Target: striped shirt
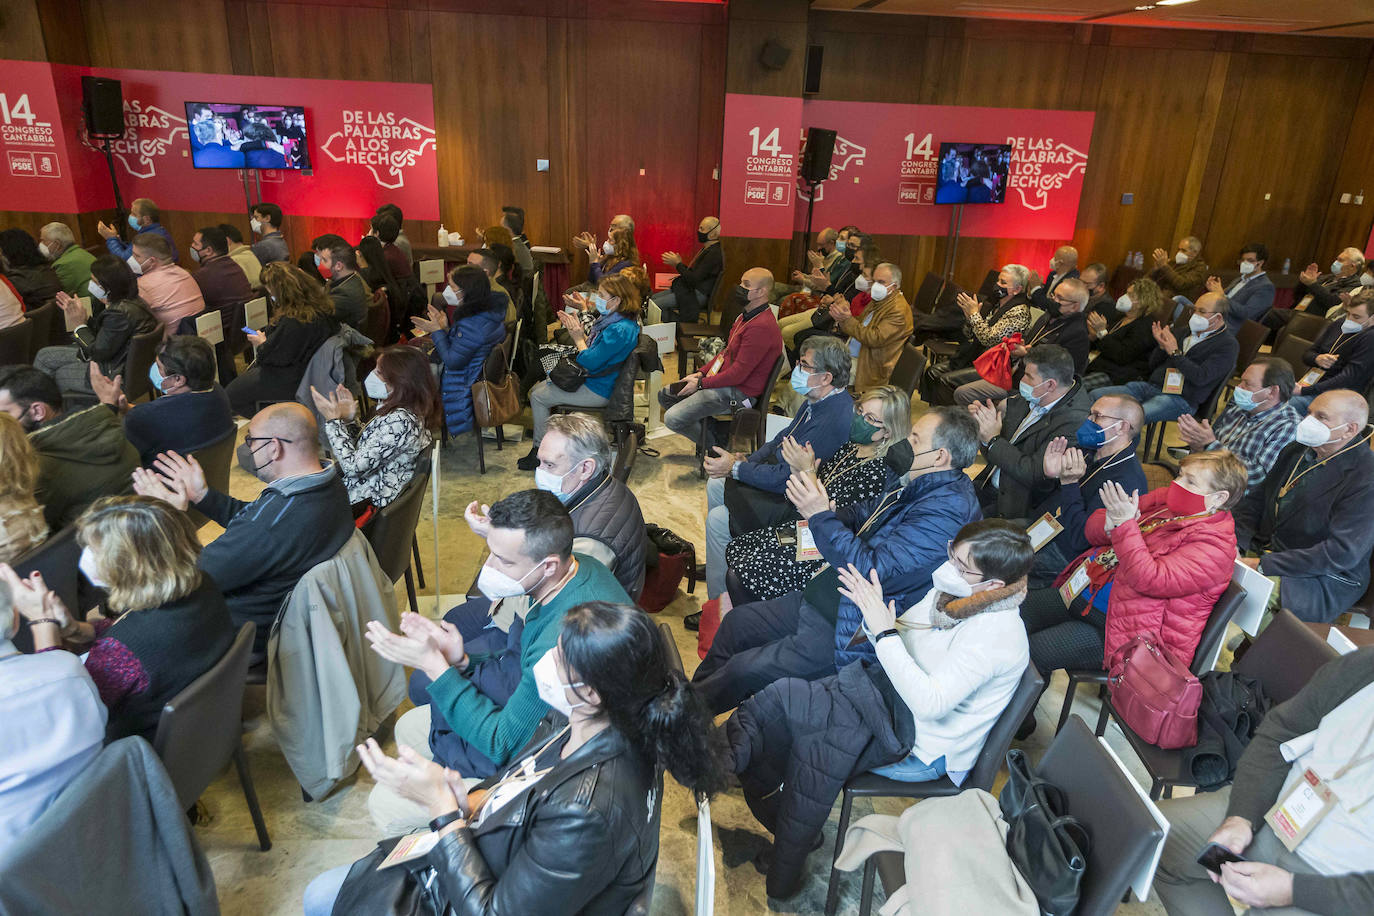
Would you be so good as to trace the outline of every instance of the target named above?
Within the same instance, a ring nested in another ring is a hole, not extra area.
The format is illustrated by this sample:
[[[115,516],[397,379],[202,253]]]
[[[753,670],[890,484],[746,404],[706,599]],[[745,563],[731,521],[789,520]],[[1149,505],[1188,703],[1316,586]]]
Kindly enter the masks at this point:
[[[1228,449],[1244,462],[1247,469],[1247,494],[1259,486],[1267,475],[1281,450],[1294,440],[1300,418],[1292,406],[1286,402],[1254,414],[1240,409],[1233,404],[1226,407],[1212,428],[1217,441],[1208,445],[1208,449]]]

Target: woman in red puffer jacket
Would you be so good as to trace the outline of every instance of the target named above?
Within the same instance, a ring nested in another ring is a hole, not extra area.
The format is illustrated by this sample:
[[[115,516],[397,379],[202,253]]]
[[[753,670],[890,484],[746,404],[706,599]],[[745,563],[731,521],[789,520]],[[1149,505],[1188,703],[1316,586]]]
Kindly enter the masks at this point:
[[[1054,669],[1106,668],[1115,653],[1137,635],[1151,634],[1181,663],[1189,666],[1214,605],[1229,584],[1237,552],[1232,509],[1246,491],[1246,466],[1229,451],[1215,450],[1190,455],[1182,460],[1176,481],[1138,498],[1110,482],[1103,487],[1104,508],[1091,515],[1084,531],[1092,547],[1066,567],[1052,588],[1031,589],[1021,611],[1029,635],[1031,659],[1047,680]],[[1066,608],[1065,596],[1074,595]]]

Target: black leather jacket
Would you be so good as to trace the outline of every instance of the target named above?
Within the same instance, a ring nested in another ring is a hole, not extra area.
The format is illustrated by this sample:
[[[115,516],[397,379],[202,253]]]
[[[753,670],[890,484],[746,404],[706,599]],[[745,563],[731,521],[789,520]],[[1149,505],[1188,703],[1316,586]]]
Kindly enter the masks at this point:
[[[658,850],[662,779],[615,728],[607,728],[546,774],[526,793],[513,799],[474,829],[461,828],[444,836],[428,857],[438,876],[438,895],[456,916],[541,914],[623,915],[653,880]],[[512,770],[566,724],[562,717],[551,713],[540,725],[528,745],[515,756]]]

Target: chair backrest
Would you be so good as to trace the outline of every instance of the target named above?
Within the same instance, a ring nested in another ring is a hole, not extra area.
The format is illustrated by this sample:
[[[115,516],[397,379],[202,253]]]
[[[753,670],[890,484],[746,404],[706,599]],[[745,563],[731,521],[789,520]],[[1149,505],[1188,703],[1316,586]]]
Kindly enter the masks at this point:
[[[890,379],[891,384],[905,391],[910,397],[913,393],[926,366],[926,358],[920,349],[907,340],[904,344],[902,353],[892,372]]]
[[[1214,605],[1200,637],[1190,668],[1193,674],[1200,676],[1211,669],[1213,658],[1227,630],[1227,626],[1232,618],[1239,610],[1247,591],[1232,580]]]
[[[1313,343],[1313,339],[1306,338],[1295,334],[1287,334],[1274,348],[1272,355],[1287,362],[1293,369],[1295,376],[1300,378],[1307,372],[1308,368],[1303,360],[1303,356]]]
[[[1280,609],[1235,664],[1232,671],[1259,679],[1267,696],[1275,703],[1284,702],[1300,691],[1320,667],[1340,654],[1325,640],[1287,609]]]
[[[1028,306],[1029,316],[1030,314],[1028,328],[1033,328],[1036,324],[1045,314],[1044,310],[1034,306]]]
[[[256,625],[250,621],[244,623],[230,648],[216,664],[164,704],[153,741],[154,749],[162,761],[176,790],[182,808],[191,808],[205,789],[222,771],[241,741],[243,694]]]
[[[964,292],[963,288],[952,282],[947,282],[941,289],[937,298],[934,311],[957,308],[957,297]]]
[[[705,313],[702,319],[709,323],[713,313],[715,301],[724,281],[726,274],[724,267],[714,280],[708,292],[704,308]]]
[[[1075,916],[1106,916],[1115,912],[1135,876],[1151,859],[1164,834],[1130,777],[1118,766],[1081,718],[1073,715],[1055,737],[1037,768],[1037,775],[1065,791],[1067,812],[1085,827],[1091,840]]]
[[[1295,335],[1313,341],[1317,339],[1320,335],[1331,323],[1324,315],[1317,313],[1312,313],[1301,311],[1294,311],[1288,322],[1282,329],[1276,340],[1275,349],[1291,336]]]
[[[147,332],[134,335],[130,342],[124,370],[122,385],[125,396],[130,403],[152,392],[152,386],[149,377],[149,369],[155,362],[157,349],[163,337],[163,330],[160,325]]]
[[[977,291],[979,297],[991,300],[995,297],[995,291],[998,278],[1000,274],[1000,269],[989,269],[986,274]]]
[[[76,616],[81,615],[81,583],[77,564],[82,550],[76,539],[76,526],[69,526],[54,534],[41,544],[14,560],[11,565],[20,578],[25,578],[32,572],[40,572],[48,588],[55,592],[69,610]],[[21,617],[19,630],[11,640],[21,652],[31,653],[34,649],[28,621]]]
[[[214,443],[192,453],[204,471],[207,484],[220,492],[227,493],[229,488],[229,478],[237,441],[237,429],[231,429],[226,435]]]
[[[412,541],[422,508],[429,478],[428,464],[423,467],[418,466],[414,476],[391,503],[381,509],[366,529],[365,533],[382,570],[394,583],[401,578],[410,564]]]
[[[943,277],[933,272],[928,272],[922,281],[911,304],[915,312],[928,314],[934,310],[946,281]]]
[[[617,446],[615,457],[611,469],[611,476],[622,483],[627,483],[629,477],[635,463],[635,458],[641,443],[638,427],[634,424],[627,424],[622,437]]]
[[[1028,663],[1019,683],[1009,702],[990,730],[980,753],[962,788],[978,788],[991,791],[996,775],[1003,763],[1016,731],[1035,705],[1044,687],[1044,680],[1033,663]]]
[[[1253,362],[1269,332],[1269,328],[1260,322],[1246,319],[1236,331],[1236,337],[1238,344],[1238,352],[1235,372],[1238,376]]]
[[[68,343],[65,320],[54,299],[44,303],[41,307],[28,310],[25,314],[31,323],[30,352],[34,354],[45,346]]]
[[[767,415],[773,392],[782,376],[789,370],[789,363],[785,349],[778,357],[768,376],[766,384],[759,399],[759,403],[755,406],[759,408],[762,414]],[[760,435],[767,426],[760,424]],[[755,450],[762,444],[756,443]]]
[[[732,296],[722,305],[719,329],[719,336],[728,343],[730,333],[736,320],[746,309]]]
[[[30,349],[33,323],[27,317],[12,326],[0,330],[0,366],[15,365],[31,363],[33,355]]]
[[[680,652],[677,646],[671,627],[666,623],[659,623],[658,627],[660,636],[663,641],[669,664],[676,672],[686,675]]]

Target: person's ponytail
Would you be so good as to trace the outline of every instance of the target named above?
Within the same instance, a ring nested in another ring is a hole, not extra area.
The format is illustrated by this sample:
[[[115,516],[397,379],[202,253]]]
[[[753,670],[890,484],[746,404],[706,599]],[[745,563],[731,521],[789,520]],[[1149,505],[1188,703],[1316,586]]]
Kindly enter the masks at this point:
[[[714,740],[715,727],[704,702],[691,683],[679,671],[668,669],[666,683],[662,691],[648,699],[641,708],[636,730],[638,740],[645,755],[672,773],[676,780],[699,796],[709,797],[725,788],[727,767],[723,758],[724,743]]]

